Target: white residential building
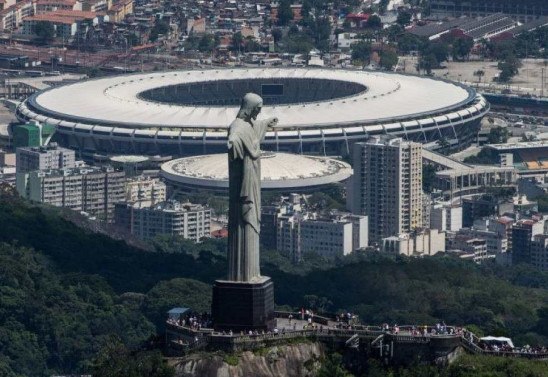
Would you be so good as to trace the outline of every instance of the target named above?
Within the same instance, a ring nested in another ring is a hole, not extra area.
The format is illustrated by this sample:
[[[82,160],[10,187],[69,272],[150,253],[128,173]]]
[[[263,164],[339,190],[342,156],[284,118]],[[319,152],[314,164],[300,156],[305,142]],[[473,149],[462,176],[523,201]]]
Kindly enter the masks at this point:
[[[382,240],[382,251],[386,253],[399,254],[410,256],[431,256],[436,254],[439,252],[445,252],[445,232],[440,232],[435,229],[425,229],[410,233],[405,233],[395,236],[387,237]]]
[[[369,231],[368,235],[370,244],[380,244],[383,238],[409,232],[423,226],[422,157],[421,153],[422,149],[421,144],[383,136],[384,137],[372,137],[368,142],[355,144],[353,151],[354,175],[351,180],[348,195],[349,207],[354,214],[369,216]]]
[[[141,176],[130,180],[126,183],[126,195],[125,200],[130,203],[146,201],[153,204],[165,201],[166,199],[166,185],[158,179]]]
[[[352,44],[356,43],[363,40],[362,38],[359,38],[357,33],[343,32],[345,33],[339,33],[337,36],[337,44],[338,48],[344,51],[347,51],[351,49]]]
[[[37,170],[26,173],[17,173],[17,190],[21,196],[33,201],[85,212],[92,216],[96,216],[109,221],[114,209],[114,204],[124,200],[125,194],[125,173],[116,171],[110,167],[97,168],[93,167],[84,168],[69,168],[50,170]]]
[[[462,228],[462,207],[458,204],[452,204],[448,202],[438,202],[431,205],[430,216],[430,227],[442,231],[457,231]]]
[[[446,248],[447,252],[455,253],[464,259],[469,259],[479,264],[480,264],[485,260],[495,258],[495,254],[489,254],[487,250],[487,241],[484,239],[476,238],[471,236],[457,235],[453,238],[448,238]]]
[[[179,236],[197,242],[201,241],[205,237],[210,237],[211,231],[211,210],[200,205],[188,203],[181,203],[170,200],[145,207],[130,203],[116,203],[114,219],[116,224],[121,228],[142,239],[150,239],[160,235],[168,235]]]
[[[55,143],[50,143],[49,145],[38,147],[21,147],[16,149],[16,165],[17,173],[26,173],[37,170],[47,170],[69,168],[75,167],[75,151],[70,149],[60,147]]]
[[[303,214],[298,212],[293,214],[281,217],[278,223],[277,234],[277,251],[289,257],[294,261],[300,261],[305,253],[313,252],[328,258],[333,258],[346,255],[356,250],[367,247],[368,239],[368,217],[341,213],[334,214],[326,219],[318,219],[312,214]]]
[[[310,252],[314,252],[322,256],[329,258],[333,258],[350,254],[353,250],[352,245],[353,236],[352,235],[353,227],[350,221],[311,220],[300,222],[301,232],[301,249],[303,254]]]
[[[473,227],[471,228],[463,228],[458,231],[458,235],[468,236],[474,238],[482,239],[486,241],[487,254],[491,255],[495,255],[505,253],[508,251],[508,240],[504,234],[504,236],[496,232],[485,229],[480,229]]]

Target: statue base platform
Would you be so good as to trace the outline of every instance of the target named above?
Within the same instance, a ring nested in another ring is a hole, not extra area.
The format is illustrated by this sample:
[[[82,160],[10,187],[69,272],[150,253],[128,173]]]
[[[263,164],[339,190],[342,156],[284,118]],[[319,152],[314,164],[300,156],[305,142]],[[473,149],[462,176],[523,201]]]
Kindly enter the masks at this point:
[[[233,330],[234,332],[254,330],[270,330],[275,326],[274,309],[274,286],[272,280],[268,277],[262,277],[256,281],[250,282],[237,282],[222,280],[216,280],[213,287],[212,310],[213,326],[215,330]]]

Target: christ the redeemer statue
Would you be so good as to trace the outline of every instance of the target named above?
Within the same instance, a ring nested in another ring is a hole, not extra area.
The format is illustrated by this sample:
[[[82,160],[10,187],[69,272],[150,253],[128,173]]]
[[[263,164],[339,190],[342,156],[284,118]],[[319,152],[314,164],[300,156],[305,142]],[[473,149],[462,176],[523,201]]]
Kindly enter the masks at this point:
[[[278,121],[276,117],[265,120],[256,120],[263,106],[262,98],[256,94],[248,93],[243,97],[240,109],[236,118],[231,124],[228,131],[229,185],[229,212],[228,235],[228,280],[235,282],[252,282],[260,280],[259,249],[261,190],[260,183],[261,176],[260,167],[260,159],[261,155],[260,144],[264,137],[268,127],[274,127]]]

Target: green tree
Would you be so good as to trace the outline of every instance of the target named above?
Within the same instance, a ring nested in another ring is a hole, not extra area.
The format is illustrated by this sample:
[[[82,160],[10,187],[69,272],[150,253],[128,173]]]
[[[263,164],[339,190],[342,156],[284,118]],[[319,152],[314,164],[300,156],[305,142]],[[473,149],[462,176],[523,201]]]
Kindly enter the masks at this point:
[[[326,17],[322,17],[316,19],[310,26],[309,31],[312,38],[314,39],[315,47],[322,51],[329,51],[329,39],[331,32],[331,26],[329,21]]]
[[[385,69],[388,70],[392,70],[393,67],[397,65],[398,61],[398,56],[394,51],[386,49],[387,50],[382,50],[380,53],[380,66]]]
[[[436,42],[432,43],[428,43],[422,48],[424,49],[423,53],[427,55],[433,54],[437,63],[433,68],[438,68],[441,63],[447,61],[449,54],[449,48],[448,44],[441,42]]]
[[[397,24],[403,27],[404,27],[410,24],[412,19],[412,14],[406,11],[401,11],[403,12],[399,12],[397,18]]]
[[[341,355],[337,353],[334,353],[329,355],[318,372],[318,377],[352,377],[352,374],[347,371],[344,367],[342,363],[343,359]]]
[[[279,43],[283,36],[282,30],[279,28],[274,28],[272,31],[272,36],[274,40],[275,43]]]
[[[366,25],[367,28],[374,29],[378,29],[382,28],[382,22],[379,16],[375,15],[371,15],[367,20]]]
[[[49,43],[54,40],[55,34],[55,30],[53,25],[51,22],[43,21],[37,21],[34,27],[34,33],[36,36],[39,43],[45,44]]]
[[[441,148],[438,150],[442,153],[446,153],[448,149],[450,146],[448,139],[444,136],[440,137],[436,142],[436,144]]]
[[[293,13],[291,8],[291,4],[290,0],[281,0],[278,7],[278,12],[277,16],[278,20],[278,25],[281,26],[285,26],[289,24],[293,18]]]
[[[485,71],[483,70],[477,70],[473,72],[474,76],[478,77],[478,82],[481,82],[483,76],[485,76]]]
[[[97,67],[91,67],[86,70],[86,75],[90,78],[98,77],[101,76],[101,70]]]
[[[304,295],[303,299],[306,305],[306,307],[311,309],[314,311],[321,313],[329,312],[333,304],[328,298],[324,297],[319,297],[315,295]]]
[[[408,54],[412,51],[420,51],[424,48],[422,46],[427,43],[423,39],[419,37],[409,33],[403,33],[397,40],[398,50],[403,54]]]
[[[167,365],[159,351],[130,351],[118,337],[110,337],[106,342],[95,359],[92,366],[93,375],[105,377],[173,377],[176,371],[171,367]]]
[[[211,302],[211,286],[198,281],[189,279],[178,278],[167,281],[160,282],[151,289],[146,295],[143,308],[148,317],[154,322],[158,329],[162,328],[162,325],[165,320],[167,311],[175,307],[187,307],[199,312],[205,312],[210,310]]]
[[[312,8],[313,4],[312,5],[310,1],[304,1],[301,9],[301,13],[302,19],[300,23],[302,26],[307,27],[311,25],[314,22],[315,18],[312,12]]]
[[[371,43],[364,41],[359,41],[352,44],[350,49],[352,50],[351,55],[352,60],[361,62],[362,65],[365,65],[369,61],[371,53]]]
[[[128,46],[135,46],[139,45],[140,41],[138,36],[134,33],[131,33],[126,36],[126,37],[128,44]]]
[[[432,53],[429,54],[420,56],[419,59],[418,67],[416,68],[420,71],[421,70],[427,71],[425,72],[430,75],[433,69],[438,67],[439,63],[437,59],[436,60],[436,55]]]
[[[200,38],[197,49],[201,52],[211,52],[214,50],[215,46],[215,37],[211,34],[205,34]]]
[[[390,0],[380,0],[379,5],[379,12],[382,13],[386,12],[388,4],[390,3]]]
[[[496,127],[491,129],[488,135],[487,140],[489,144],[498,144],[505,143],[508,141],[509,133],[508,129],[504,127]]]
[[[400,26],[396,24],[394,24],[385,29],[385,34],[391,43],[392,42],[397,42],[399,38],[403,35],[404,31],[404,29]]]
[[[512,78],[519,73],[519,69],[521,66],[521,62],[516,56],[512,54],[507,54],[503,59],[499,61],[498,66],[499,71],[500,69],[499,77],[499,81],[505,83],[511,81]]]
[[[253,37],[247,37],[245,41],[245,51],[248,52],[257,52],[262,50],[262,47],[260,43],[256,41]]]
[[[306,54],[310,52],[314,47],[314,41],[308,34],[301,32],[297,29],[290,28],[290,30],[285,38],[283,38],[281,45],[283,51],[285,52],[299,54]]]
[[[452,47],[452,55],[454,60],[462,61],[469,55],[474,44],[473,39],[465,37],[456,38],[453,42]]]
[[[168,33],[170,29],[169,24],[165,21],[158,17],[155,19],[155,23],[150,33],[149,38],[150,41],[154,42],[158,39],[159,35],[164,35]]]
[[[231,50],[240,52],[243,45],[244,39],[241,32],[237,32],[232,35],[232,36]]]

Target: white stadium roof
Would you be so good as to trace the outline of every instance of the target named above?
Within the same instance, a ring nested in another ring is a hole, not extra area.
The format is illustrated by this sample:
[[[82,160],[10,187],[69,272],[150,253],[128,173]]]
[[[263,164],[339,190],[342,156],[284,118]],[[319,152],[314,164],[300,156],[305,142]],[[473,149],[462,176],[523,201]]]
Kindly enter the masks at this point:
[[[277,116],[280,120],[279,128],[357,124],[363,124],[388,119],[410,118],[415,115],[435,113],[467,101],[475,94],[458,85],[446,81],[407,75],[362,71],[291,68],[240,68],[232,69],[177,71],[116,76],[80,82],[52,89],[38,94],[34,99],[34,106],[47,118],[74,121],[90,124],[118,125],[124,127],[169,128],[205,128],[222,129],[229,125],[237,113],[237,106],[209,106],[177,105],[148,101],[139,97],[139,93],[153,89],[173,85],[226,80],[307,78],[346,81],[366,86],[367,90],[347,97],[302,104],[264,106],[261,117]]]
[[[352,175],[352,170],[349,164],[332,158],[321,157],[282,153],[263,152],[261,160],[261,186],[265,189],[276,189],[281,190],[288,189],[311,188],[315,186],[320,186],[345,180]],[[222,190],[228,188],[228,158],[226,153],[182,158],[173,160],[165,163],[161,166],[162,176],[172,183],[189,187],[204,188]]]

